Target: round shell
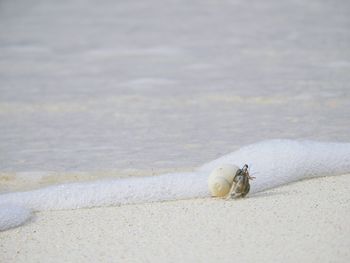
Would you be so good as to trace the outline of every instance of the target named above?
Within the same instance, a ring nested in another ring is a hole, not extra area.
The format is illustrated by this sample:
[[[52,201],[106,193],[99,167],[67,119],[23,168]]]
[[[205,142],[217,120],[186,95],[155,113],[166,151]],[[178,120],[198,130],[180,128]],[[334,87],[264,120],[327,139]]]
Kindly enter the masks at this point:
[[[222,197],[226,196],[229,192],[233,182],[233,179],[236,173],[239,168],[238,166],[229,164],[223,164],[213,170],[209,177],[208,182],[209,189],[211,193],[212,196],[217,197]]]

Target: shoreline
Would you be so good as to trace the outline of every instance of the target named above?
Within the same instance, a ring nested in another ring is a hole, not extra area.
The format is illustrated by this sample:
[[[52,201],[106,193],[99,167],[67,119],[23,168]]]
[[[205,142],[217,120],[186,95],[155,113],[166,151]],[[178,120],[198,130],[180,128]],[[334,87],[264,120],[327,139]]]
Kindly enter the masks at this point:
[[[350,184],[350,174],[301,181],[252,195],[245,199],[228,201],[209,198],[138,204],[86,209],[38,212],[32,220],[23,226],[0,233],[1,242],[0,251],[0,258],[4,262],[46,262],[50,259],[54,262],[75,262],[88,259],[96,261],[165,262],[199,260],[229,262],[242,260],[246,262],[255,262],[260,259],[269,260],[282,260],[286,262],[307,261],[329,262],[335,258],[337,262],[347,262],[350,257],[350,237],[349,215],[350,203],[348,191]]]

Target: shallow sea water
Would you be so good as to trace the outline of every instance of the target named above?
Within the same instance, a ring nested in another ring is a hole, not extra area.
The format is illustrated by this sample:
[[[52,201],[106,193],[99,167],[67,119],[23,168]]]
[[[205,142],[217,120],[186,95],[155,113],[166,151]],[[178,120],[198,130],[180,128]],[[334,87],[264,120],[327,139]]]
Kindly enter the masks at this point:
[[[135,175],[150,175],[173,171],[191,171],[195,167],[250,143],[273,138],[299,138],[326,141],[349,142],[350,86],[350,20],[349,15],[350,5],[348,1],[283,1],[226,1],[218,3],[211,1],[128,1],[124,2],[106,1],[102,4],[96,1],[15,1],[1,1],[0,8],[0,192],[33,188],[56,183]]]

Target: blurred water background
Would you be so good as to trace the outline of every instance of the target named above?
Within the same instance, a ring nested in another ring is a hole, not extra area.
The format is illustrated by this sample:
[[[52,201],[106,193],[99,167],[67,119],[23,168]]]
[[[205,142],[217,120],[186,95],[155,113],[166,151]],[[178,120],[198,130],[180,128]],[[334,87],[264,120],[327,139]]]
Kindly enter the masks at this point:
[[[272,0],[264,1],[170,1],[84,1],[2,0],[0,4],[0,191],[25,189],[60,182],[101,178],[111,176],[146,175],[178,170],[188,170],[247,144],[270,138],[301,138],[325,141],[350,141],[350,121],[350,1],[325,1]]]

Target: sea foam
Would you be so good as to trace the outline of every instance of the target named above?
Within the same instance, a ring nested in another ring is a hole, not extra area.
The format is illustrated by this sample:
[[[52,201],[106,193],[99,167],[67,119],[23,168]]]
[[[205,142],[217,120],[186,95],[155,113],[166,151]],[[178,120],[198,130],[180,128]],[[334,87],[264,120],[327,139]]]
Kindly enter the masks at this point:
[[[23,224],[31,218],[32,214],[30,210],[24,207],[19,206],[15,205],[8,204],[6,205],[0,205],[0,231],[16,227]]]
[[[36,211],[46,210],[71,209],[148,202],[196,198],[209,197],[210,195],[207,184],[208,175],[217,165],[227,163],[242,166],[246,163],[250,166],[250,171],[256,178],[251,184],[251,194],[284,184],[306,178],[350,173],[350,143],[330,143],[307,141],[279,140],[271,140],[242,147],[237,151],[203,165],[191,173],[171,173],[158,176],[144,177],[138,177],[90,182],[62,184],[31,191],[7,193],[0,195],[0,205],[10,203]],[[12,212],[8,210],[9,218]],[[0,230],[5,228],[1,225]]]

